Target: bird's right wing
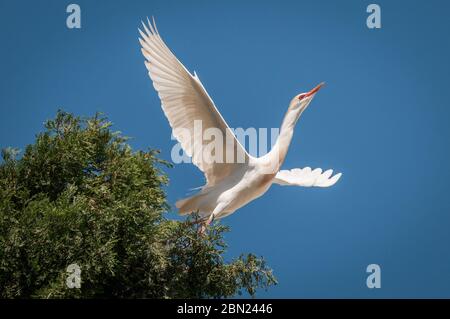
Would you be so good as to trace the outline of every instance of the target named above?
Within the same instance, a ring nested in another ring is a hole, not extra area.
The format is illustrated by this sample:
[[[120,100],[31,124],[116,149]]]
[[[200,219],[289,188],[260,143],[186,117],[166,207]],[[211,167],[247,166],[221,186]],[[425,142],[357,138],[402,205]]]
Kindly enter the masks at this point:
[[[315,186],[316,187],[328,187],[333,185],[339,180],[343,173],[338,173],[331,177],[333,170],[328,170],[322,173],[322,169],[318,168],[313,170],[312,171],[310,167],[306,167],[302,169],[298,168],[290,170],[280,170],[274,178],[273,182],[282,185],[293,185],[307,187]]]
[[[143,22],[144,32],[139,30],[141,36],[139,40],[142,47],[142,52],[146,60],[145,63],[154,87],[158,92],[163,110],[172,128],[172,133],[179,142],[187,155],[192,157],[193,162],[205,175],[207,182],[207,186],[213,186],[240,166],[248,163],[249,154],[244,149],[226,123],[203,86],[196,74],[192,75],[175,56],[165,44],[159,34],[154,21],[152,25],[148,20],[148,27]],[[204,132],[209,129],[210,134],[214,134],[215,139],[204,138]],[[214,132],[221,134],[221,140],[216,136]]]

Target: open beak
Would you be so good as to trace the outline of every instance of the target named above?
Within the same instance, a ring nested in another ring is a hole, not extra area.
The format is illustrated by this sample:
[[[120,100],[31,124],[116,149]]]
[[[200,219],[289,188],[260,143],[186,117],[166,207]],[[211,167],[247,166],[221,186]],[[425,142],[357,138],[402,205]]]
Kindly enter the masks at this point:
[[[305,97],[308,97],[313,95],[319,91],[321,87],[326,83],[323,82],[319,84],[305,95]]]

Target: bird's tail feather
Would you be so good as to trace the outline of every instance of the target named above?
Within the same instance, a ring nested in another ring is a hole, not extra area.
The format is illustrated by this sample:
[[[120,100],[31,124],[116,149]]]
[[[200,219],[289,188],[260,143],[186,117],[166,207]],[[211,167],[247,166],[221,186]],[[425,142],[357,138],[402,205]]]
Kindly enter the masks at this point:
[[[182,199],[176,202],[176,204],[175,204],[179,211],[178,213],[181,215],[186,215],[199,210],[199,201],[201,198],[202,194],[198,194],[184,199]]]

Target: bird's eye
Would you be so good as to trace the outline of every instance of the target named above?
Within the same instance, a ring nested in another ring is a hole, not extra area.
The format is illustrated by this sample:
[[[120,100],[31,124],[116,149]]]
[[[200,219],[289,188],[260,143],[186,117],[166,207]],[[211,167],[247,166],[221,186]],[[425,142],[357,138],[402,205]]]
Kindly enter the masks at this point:
[[[300,94],[302,95],[299,95],[298,99],[301,100],[304,98],[305,94]]]

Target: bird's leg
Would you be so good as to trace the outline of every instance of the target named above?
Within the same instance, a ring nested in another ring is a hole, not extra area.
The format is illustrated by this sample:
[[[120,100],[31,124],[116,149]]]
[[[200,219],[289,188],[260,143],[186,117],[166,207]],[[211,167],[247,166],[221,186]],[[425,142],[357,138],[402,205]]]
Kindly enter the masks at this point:
[[[200,228],[199,232],[203,235],[206,230],[206,229],[214,220],[216,215],[223,211],[223,210],[226,205],[223,203],[222,203],[217,206],[205,222],[203,222]]]
[[[205,232],[207,228],[214,220],[214,214],[211,214],[207,219],[203,219],[203,221],[201,223],[200,230],[199,228],[199,233],[203,235]]]

